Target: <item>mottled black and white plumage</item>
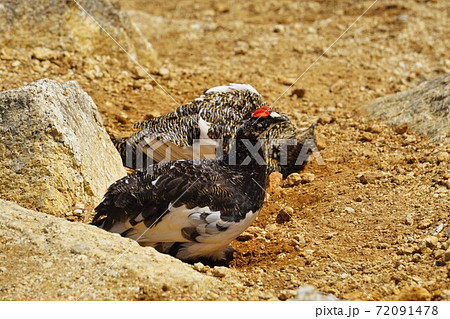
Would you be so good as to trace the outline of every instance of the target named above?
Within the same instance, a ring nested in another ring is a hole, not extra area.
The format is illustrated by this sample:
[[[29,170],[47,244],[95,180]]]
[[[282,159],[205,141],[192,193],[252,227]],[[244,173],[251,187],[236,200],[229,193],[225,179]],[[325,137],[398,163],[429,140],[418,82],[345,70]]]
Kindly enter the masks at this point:
[[[267,168],[264,161],[264,152],[262,147],[258,147],[257,153],[250,153],[246,143],[258,146],[259,141],[273,126],[287,121],[287,118],[276,113],[265,107],[254,112],[252,117],[244,121],[238,130],[230,152],[219,159],[183,160],[155,164],[146,171],[137,171],[111,185],[106,193],[102,203],[98,205],[93,223],[106,230],[137,240],[141,245],[154,247],[161,252],[168,253],[182,260],[194,260],[200,258],[219,260],[227,259],[228,245],[254,221],[263,204],[267,177]]]
[[[135,128],[141,130],[129,138],[112,139],[122,157],[124,165],[136,169],[136,150],[143,150],[144,157],[148,156],[152,157],[152,163],[162,162],[166,155],[166,149],[170,148],[170,160],[190,159],[195,156],[192,147],[197,139],[209,140],[213,149],[201,148],[204,153],[215,154],[215,147],[221,147],[223,152],[228,152],[231,141],[234,137],[239,126],[257,109],[265,104],[261,96],[250,84],[232,84],[228,86],[220,86],[209,89],[201,96],[190,103],[181,106],[173,112],[135,124]],[[270,144],[266,147],[268,172],[279,171],[285,176],[303,169],[306,163],[307,155],[298,161],[304,142],[314,140],[314,126],[304,131],[298,130],[292,122],[288,120],[276,125],[262,136]],[[285,147],[287,154],[287,162],[283,163],[281,159],[283,140],[291,140],[290,146]],[[127,142],[128,144],[128,158],[127,155]],[[151,154],[147,149],[152,149]],[[157,149],[152,145],[158,145]],[[295,141],[296,145],[291,145]]]

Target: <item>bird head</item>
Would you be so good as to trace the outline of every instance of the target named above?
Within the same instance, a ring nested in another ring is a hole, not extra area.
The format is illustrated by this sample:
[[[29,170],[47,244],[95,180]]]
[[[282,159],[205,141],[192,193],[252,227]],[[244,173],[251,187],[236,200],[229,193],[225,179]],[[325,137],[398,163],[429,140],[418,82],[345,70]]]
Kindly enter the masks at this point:
[[[254,136],[258,137],[263,134],[269,130],[274,126],[282,122],[289,121],[288,118],[272,110],[270,107],[263,105],[258,109],[253,112],[251,118],[247,120],[247,123],[244,123],[247,132],[249,131],[253,133]]]
[[[277,125],[289,121],[287,117],[279,114],[267,106],[262,106],[251,114],[251,117],[244,121],[236,133],[235,140],[231,145],[229,153],[225,158],[225,160],[234,165],[247,167],[251,163],[264,166],[263,171],[266,172],[266,164],[265,157],[267,141],[265,140],[267,137],[267,132]],[[246,161],[250,158],[251,162]],[[265,160],[260,161],[263,157]]]

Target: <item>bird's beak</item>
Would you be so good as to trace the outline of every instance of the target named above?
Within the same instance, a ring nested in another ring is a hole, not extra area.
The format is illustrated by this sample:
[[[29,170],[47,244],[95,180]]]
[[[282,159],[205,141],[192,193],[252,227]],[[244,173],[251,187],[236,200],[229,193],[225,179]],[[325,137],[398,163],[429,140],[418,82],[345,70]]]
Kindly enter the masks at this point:
[[[276,112],[272,111],[270,114],[270,116],[275,118],[276,117],[281,117],[281,115]]]
[[[272,111],[270,114],[271,117],[280,121],[280,122],[284,121],[288,121],[288,118],[279,114],[280,113],[274,112]]]

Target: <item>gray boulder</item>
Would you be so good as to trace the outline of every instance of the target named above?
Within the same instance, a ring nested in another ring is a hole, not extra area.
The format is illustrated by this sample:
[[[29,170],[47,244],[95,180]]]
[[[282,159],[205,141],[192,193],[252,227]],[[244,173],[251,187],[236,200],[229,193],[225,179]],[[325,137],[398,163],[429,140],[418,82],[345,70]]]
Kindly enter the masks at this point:
[[[399,125],[407,123],[409,127],[420,133],[427,135],[434,141],[443,140],[448,140],[450,137],[450,72],[442,76],[422,83],[418,86],[410,90],[378,99],[372,104],[366,107],[368,114],[379,118],[390,124]]]
[[[125,175],[120,158],[103,126],[101,117],[94,102],[80,87],[77,82],[59,83],[55,81],[44,79],[18,89],[8,90],[0,93],[0,197],[14,201],[24,206],[59,216],[69,211],[76,206],[91,208],[99,202],[107,188],[111,183]]]
[[[299,288],[296,295],[293,300],[298,301],[336,301],[338,300],[334,295],[330,294],[325,294],[321,292],[316,290],[313,286],[308,285]]]

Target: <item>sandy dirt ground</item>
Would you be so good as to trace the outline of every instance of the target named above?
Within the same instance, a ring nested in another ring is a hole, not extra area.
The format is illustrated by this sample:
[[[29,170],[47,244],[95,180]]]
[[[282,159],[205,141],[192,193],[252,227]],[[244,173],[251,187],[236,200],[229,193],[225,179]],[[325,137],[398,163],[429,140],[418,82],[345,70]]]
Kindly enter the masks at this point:
[[[65,80],[76,79],[93,98],[104,118],[105,125],[110,134],[117,137],[125,136],[132,132],[132,123],[168,112],[202,94],[208,88],[229,83],[249,83],[261,93],[270,106],[273,102],[291,117],[300,128],[317,122],[318,146],[325,165],[319,165],[314,158],[304,173],[310,174],[299,185],[289,186],[282,182],[272,184],[264,207],[256,223],[231,245],[241,252],[229,266],[246,275],[245,285],[274,293],[282,300],[291,298],[299,286],[308,284],[343,299],[382,300],[450,300],[450,256],[447,249],[450,244],[449,160],[450,145],[432,141],[404,127],[391,127],[364,115],[363,107],[378,97],[406,90],[426,80],[450,71],[449,6],[445,1],[380,0],[343,35],[345,31],[374,1],[257,1],[251,2],[217,1],[137,1],[121,1],[122,9],[127,12],[143,37],[153,45],[161,65],[148,67],[151,75],[169,92],[173,99],[156,86],[149,77],[142,75],[130,61],[107,60],[102,75],[93,76],[78,69],[68,75],[69,64],[32,62],[28,68],[13,66],[14,60],[2,60],[4,69],[13,70],[0,82],[0,90],[17,87],[43,77]],[[313,65],[313,62],[342,35],[339,40]],[[105,46],[116,46],[105,34]],[[303,74],[292,88],[286,89]],[[284,209],[293,217],[286,216]]]

